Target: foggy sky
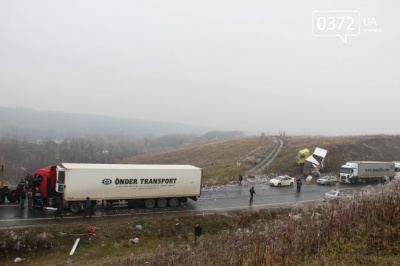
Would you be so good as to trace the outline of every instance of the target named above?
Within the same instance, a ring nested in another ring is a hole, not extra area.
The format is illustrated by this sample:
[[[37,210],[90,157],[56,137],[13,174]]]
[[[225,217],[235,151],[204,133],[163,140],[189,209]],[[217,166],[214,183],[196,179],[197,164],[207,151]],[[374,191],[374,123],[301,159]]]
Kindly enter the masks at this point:
[[[224,130],[242,130],[246,132],[273,134],[283,131],[288,135],[311,134],[331,135],[386,134],[399,134],[398,116],[400,105],[400,28],[400,1],[263,1],[221,1],[215,0],[189,1],[88,0],[74,1],[22,1],[0,0],[0,106],[124,117],[198,125]],[[360,32],[359,36],[347,36],[347,44],[337,36],[312,36],[312,13],[319,10],[359,10],[362,28],[377,29],[381,32]],[[375,25],[362,25],[368,18],[375,21]]]

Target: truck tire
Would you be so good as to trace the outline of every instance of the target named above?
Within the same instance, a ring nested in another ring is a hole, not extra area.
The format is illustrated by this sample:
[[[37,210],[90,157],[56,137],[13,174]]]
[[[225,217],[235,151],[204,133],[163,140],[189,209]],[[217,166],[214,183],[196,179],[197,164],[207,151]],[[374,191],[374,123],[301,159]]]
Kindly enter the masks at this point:
[[[178,198],[170,198],[168,202],[170,207],[175,207],[179,206],[180,203]]]
[[[182,203],[183,201],[184,203],[187,202],[187,198],[185,196],[184,198],[180,198],[180,200],[178,200]],[[194,200],[197,201],[197,200],[198,199]]]
[[[292,183],[291,181],[290,186],[293,186],[293,182]]]
[[[150,209],[154,208],[155,206],[155,200],[153,199],[146,199],[144,203],[145,207],[145,208]]]
[[[159,199],[157,201],[157,207],[159,208],[163,208],[167,207],[168,203],[167,199],[163,198]]]
[[[71,212],[75,214],[79,212],[80,211],[81,203],[79,202],[71,202],[69,206],[69,208],[71,211]]]
[[[18,200],[15,194],[15,190],[10,190],[10,191],[7,196],[7,200],[11,203],[13,203],[17,201]]]

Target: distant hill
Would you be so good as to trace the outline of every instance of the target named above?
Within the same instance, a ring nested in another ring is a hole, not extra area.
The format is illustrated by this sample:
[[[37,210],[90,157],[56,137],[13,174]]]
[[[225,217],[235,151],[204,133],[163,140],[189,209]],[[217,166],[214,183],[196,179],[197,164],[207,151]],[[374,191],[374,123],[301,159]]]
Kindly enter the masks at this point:
[[[98,135],[100,136],[131,137],[141,137],[145,136],[152,137],[157,137],[170,134],[197,134],[201,135],[213,129],[192,125],[135,119],[82,114],[76,114],[47,111],[40,111],[32,109],[18,108],[10,108],[0,107],[0,119],[1,123],[0,130],[0,136],[11,136],[22,137],[26,139],[35,141],[39,139],[48,138],[61,140],[65,138],[78,137],[86,137]]]

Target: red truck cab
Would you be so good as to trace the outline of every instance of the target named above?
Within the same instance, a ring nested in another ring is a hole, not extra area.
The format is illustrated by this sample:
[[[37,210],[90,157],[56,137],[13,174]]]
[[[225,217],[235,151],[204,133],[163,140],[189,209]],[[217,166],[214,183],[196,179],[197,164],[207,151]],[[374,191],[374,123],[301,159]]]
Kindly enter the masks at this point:
[[[49,206],[53,206],[53,200],[51,200],[57,196],[55,189],[56,187],[56,179],[57,175],[56,170],[56,166],[50,166],[45,168],[44,168],[36,170],[36,171],[33,177],[33,181],[34,193],[36,192],[40,192],[43,202],[44,205]]]

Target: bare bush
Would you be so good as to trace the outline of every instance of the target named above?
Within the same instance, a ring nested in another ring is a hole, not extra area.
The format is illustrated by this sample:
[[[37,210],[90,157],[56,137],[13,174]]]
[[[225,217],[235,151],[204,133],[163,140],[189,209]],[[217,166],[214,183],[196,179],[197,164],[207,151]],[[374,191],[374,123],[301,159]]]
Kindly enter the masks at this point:
[[[295,206],[287,216],[287,219],[280,219],[267,221],[263,220],[257,212],[240,213],[232,219],[239,226],[244,226],[236,229],[226,230],[221,234],[219,239],[207,242],[203,247],[192,247],[189,254],[187,246],[171,248],[166,246],[157,252],[157,256],[143,258],[127,259],[118,265],[263,265],[343,265],[343,258],[350,264],[352,260],[356,264],[379,264],[379,260],[384,256],[400,254],[400,182],[392,181],[388,185],[382,186],[373,193],[364,193],[349,200],[342,200],[334,203],[330,202],[317,203],[312,205]],[[115,265],[115,261],[103,265]]]
[[[14,253],[19,254],[33,253],[39,250],[44,250],[52,248],[52,243],[49,241],[48,236],[45,232],[37,233],[38,232],[26,231],[5,230],[0,232],[0,238],[1,236],[0,245],[0,256],[4,256],[9,255]]]

